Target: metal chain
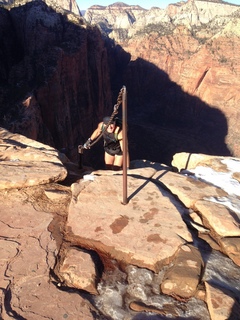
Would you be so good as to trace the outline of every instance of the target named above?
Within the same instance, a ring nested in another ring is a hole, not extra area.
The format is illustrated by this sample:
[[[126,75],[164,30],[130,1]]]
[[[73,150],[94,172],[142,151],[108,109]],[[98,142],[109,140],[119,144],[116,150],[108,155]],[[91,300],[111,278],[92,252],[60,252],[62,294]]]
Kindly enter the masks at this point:
[[[118,113],[118,109],[122,102],[122,96],[124,88],[122,88],[119,92],[118,99],[117,97],[117,102],[114,106],[113,111],[108,122],[105,127],[104,130],[103,129],[101,133],[89,146],[90,148],[99,141],[103,134],[107,129],[111,123],[117,113]]]
[[[119,92],[118,99],[117,97],[117,102],[114,106],[112,115],[110,117],[109,121],[105,127],[104,130],[103,129],[101,133],[89,146],[90,148],[96,143],[99,141],[103,134],[107,129],[108,127],[111,123],[113,119],[118,112],[118,109],[121,103],[122,103],[122,99],[124,88],[124,86]],[[82,145],[78,145],[78,150],[79,156],[78,163],[79,169],[82,169],[82,161],[84,146]]]

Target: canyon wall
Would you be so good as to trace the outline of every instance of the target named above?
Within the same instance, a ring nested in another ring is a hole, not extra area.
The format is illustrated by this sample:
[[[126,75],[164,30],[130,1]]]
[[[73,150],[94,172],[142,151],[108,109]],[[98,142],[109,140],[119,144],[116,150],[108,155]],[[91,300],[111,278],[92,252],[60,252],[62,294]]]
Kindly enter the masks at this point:
[[[107,7],[97,5],[88,9],[84,17],[75,13],[75,2],[50,2],[39,1],[2,2],[0,9],[0,33],[2,44],[0,48],[0,125],[13,132],[17,132],[65,151],[72,160],[77,160],[77,146],[85,142],[103,116],[111,113],[120,89],[125,85],[128,93],[128,131],[130,159],[145,159],[170,164],[174,153],[184,152],[240,156],[239,139],[240,133],[237,125],[239,117],[240,51],[240,14],[239,6],[226,3],[222,1],[207,1],[193,0],[170,5],[166,9],[154,8],[146,10],[138,6],[129,6],[122,3],[116,3]],[[92,149],[86,152],[84,157],[87,165],[95,167],[102,166],[103,162],[101,142]]]
[[[193,0],[170,5],[166,9],[154,8],[147,10],[116,3],[107,7],[94,6],[88,9],[84,17],[92,23],[96,23],[119,47],[115,49],[120,57],[119,51],[126,51],[130,56],[129,64],[117,71],[128,88],[129,120],[133,132],[130,137],[130,143],[133,136],[132,148],[137,158],[141,156],[139,149],[136,145],[137,137],[142,136],[141,144],[144,148],[148,159],[160,160],[169,164],[173,153],[184,150],[190,152],[197,152],[240,156],[238,127],[240,94],[238,89],[240,82],[240,56],[239,52],[240,40],[240,7],[221,1],[203,1]]]
[[[63,14],[57,12],[41,1],[34,1],[18,7],[14,7],[9,10],[0,7],[0,30],[2,39],[0,66],[1,72],[0,81],[1,85],[0,104],[1,125],[13,132],[18,132],[37,140],[54,146],[59,149],[66,148],[70,156],[73,151],[76,157],[78,143],[83,143],[102,117],[112,109],[112,101],[108,68],[107,52],[98,28],[86,25],[81,17],[67,11]]]
[[[54,9],[55,11],[63,13],[66,11],[71,12],[78,15],[81,14],[78,6],[76,0],[40,0],[45,3],[50,7]],[[10,9],[14,7],[17,7],[22,6],[29,2],[36,1],[34,0],[1,0],[0,3],[0,5],[4,5],[4,7]]]

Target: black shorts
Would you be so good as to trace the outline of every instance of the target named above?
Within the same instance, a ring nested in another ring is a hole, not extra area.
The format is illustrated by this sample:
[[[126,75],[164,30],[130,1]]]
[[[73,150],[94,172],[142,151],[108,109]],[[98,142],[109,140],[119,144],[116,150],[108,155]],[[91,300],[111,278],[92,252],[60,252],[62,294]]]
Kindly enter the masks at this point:
[[[123,155],[122,151],[120,147],[118,148],[114,148],[114,149],[112,148],[104,147],[105,152],[112,156],[118,155],[119,156]]]

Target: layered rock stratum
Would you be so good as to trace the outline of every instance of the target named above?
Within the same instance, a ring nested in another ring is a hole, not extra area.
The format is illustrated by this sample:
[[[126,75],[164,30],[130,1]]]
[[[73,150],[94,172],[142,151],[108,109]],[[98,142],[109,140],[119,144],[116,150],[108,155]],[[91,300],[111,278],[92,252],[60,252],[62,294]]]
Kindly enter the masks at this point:
[[[203,1],[195,0],[169,5],[166,9],[156,8],[146,10],[138,6],[128,6],[122,3],[116,3],[107,7],[92,6],[84,18],[69,9],[72,2],[58,2],[59,6],[41,1],[19,1],[18,3],[2,2],[0,10],[0,29],[2,40],[0,66],[1,71],[0,80],[0,125],[13,132],[20,133],[58,149],[64,149],[73,162],[77,160],[77,146],[85,142],[103,116],[111,114],[120,89],[125,85],[128,93],[128,125],[129,146],[131,159],[146,159],[170,165],[175,153],[186,152],[239,157],[239,132],[237,123],[239,116],[239,11],[239,6],[220,1]],[[102,148],[98,144],[94,150],[85,155],[85,163],[96,168],[103,168]]]
[[[61,318],[80,319],[148,319],[155,316],[159,319],[171,318],[194,319],[238,319],[239,312],[240,240],[239,222],[240,162],[238,158],[181,153],[174,156],[173,167],[144,160],[133,161],[127,175],[128,203],[122,205],[122,172],[94,171],[87,167],[80,170],[63,155],[53,148],[17,134],[1,129],[0,167],[1,171],[0,266],[1,277],[0,306],[2,319],[57,319]]]

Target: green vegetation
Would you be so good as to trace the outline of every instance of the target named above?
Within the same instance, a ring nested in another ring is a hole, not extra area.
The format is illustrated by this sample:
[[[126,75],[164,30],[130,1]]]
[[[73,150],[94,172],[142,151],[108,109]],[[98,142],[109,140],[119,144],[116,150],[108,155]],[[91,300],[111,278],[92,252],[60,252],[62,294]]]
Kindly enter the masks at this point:
[[[226,61],[228,61],[226,57],[222,56],[221,56],[219,60],[219,62],[223,64],[226,63],[228,62]]]
[[[159,36],[163,36],[167,35],[172,34],[173,28],[172,26],[171,28],[169,24],[152,24],[154,23],[146,25],[143,29],[142,29],[136,32],[136,36],[138,36],[146,34],[155,33],[153,32],[158,33]]]

